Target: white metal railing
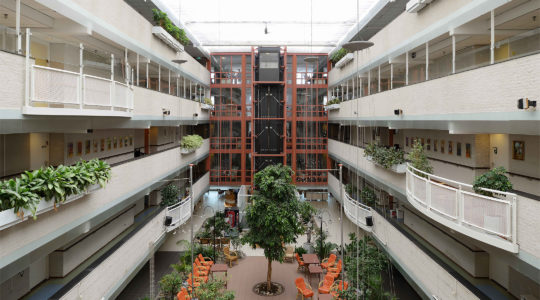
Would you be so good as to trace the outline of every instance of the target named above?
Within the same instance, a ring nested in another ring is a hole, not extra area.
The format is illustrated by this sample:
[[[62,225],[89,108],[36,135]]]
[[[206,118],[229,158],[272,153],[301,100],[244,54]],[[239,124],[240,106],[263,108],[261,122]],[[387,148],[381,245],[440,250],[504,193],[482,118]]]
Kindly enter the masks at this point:
[[[344,193],[345,197],[344,202],[344,211],[348,218],[354,223],[358,226],[367,231],[371,231],[371,226],[368,226],[366,218],[368,217],[372,217],[372,213],[370,207],[359,202],[353,199],[345,192]]]
[[[516,237],[517,229],[517,198],[516,194],[487,189],[482,190],[493,193],[496,197],[481,195],[474,192],[472,185],[455,181],[421,171],[407,164],[406,187],[408,201],[425,214],[437,221],[457,231],[497,247],[513,252],[517,252],[517,241]]]
[[[167,228],[167,232],[171,231],[177,228],[181,225],[185,223],[191,216],[191,197],[187,197],[180,202],[171,206],[167,207],[166,217],[172,217],[172,222]]]
[[[131,112],[133,109],[133,91],[129,85],[104,78],[58,69],[35,65],[31,65],[31,72],[30,97],[28,105],[34,107],[42,107],[42,105],[59,104],[67,105],[71,108],[89,109],[94,108],[107,108],[111,110],[117,109],[126,112]]]

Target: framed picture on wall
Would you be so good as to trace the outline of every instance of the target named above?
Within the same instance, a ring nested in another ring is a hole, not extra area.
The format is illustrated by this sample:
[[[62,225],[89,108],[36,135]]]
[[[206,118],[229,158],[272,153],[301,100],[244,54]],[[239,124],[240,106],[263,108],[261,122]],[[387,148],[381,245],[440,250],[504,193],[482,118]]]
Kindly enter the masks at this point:
[[[123,146],[123,139],[124,138],[120,137],[118,139],[119,148],[122,148]]]
[[[440,152],[444,154],[445,152],[445,141],[443,140],[441,140],[440,147]]]
[[[91,140],[86,140],[85,143],[85,154],[90,154],[91,152]]]
[[[431,149],[431,140],[429,137],[427,140],[427,144],[426,148],[429,152]]]
[[[77,156],[81,156],[82,154],[82,147],[83,149],[82,141],[78,141],[77,144]]]
[[[466,151],[466,156],[467,158],[471,158],[471,145],[470,143],[466,143],[466,147],[465,145]]]
[[[129,145],[132,146],[133,144],[133,136],[129,136]]]
[[[124,146],[127,147],[128,147],[129,143],[129,138],[130,137],[126,136],[124,138]]]
[[[420,141],[421,141],[421,145],[424,146],[425,145],[425,141],[424,138],[421,138]]]
[[[409,144],[409,139],[407,136],[405,140],[405,144],[408,148]]]
[[[436,152],[438,151],[438,141],[439,140],[435,139],[433,145],[433,151]]]
[[[117,144],[118,140],[117,142],[117,137],[113,137],[113,149],[117,149],[118,143]]]
[[[110,137],[108,137],[107,140],[107,150],[111,150],[112,148],[112,142]]]
[[[105,140],[103,137],[100,141],[100,150],[101,152],[105,151]]]
[[[94,139],[93,142],[93,149],[94,153],[97,153],[98,151],[98,145],[99,143],[97,139]]]
[[[514,141],[512,142],[513,148],[513,159],[518,160],[524,160],[525,150],[524,141]]]
[[[74,146],[73,142],[69,142],[67,145],[67,149],[68,157],[73,157],[74,153]]]
[[[457,156],[461,156],[462,154],[462,144],[459,142],[457,142],[456,147],[456,152]]]
[[[453,141],[449,141],[448,144],[448,154],[453,154]]]

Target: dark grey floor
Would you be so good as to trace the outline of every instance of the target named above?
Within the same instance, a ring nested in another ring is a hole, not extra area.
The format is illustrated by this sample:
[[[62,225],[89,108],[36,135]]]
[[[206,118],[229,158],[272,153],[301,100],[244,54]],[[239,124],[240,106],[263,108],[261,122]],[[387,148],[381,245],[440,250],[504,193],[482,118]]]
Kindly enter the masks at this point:
[[[134,300],[141,299],[149,295],[150,288],[149,279],[149,263],[146,263],[144,266],[122,292],[117,299],[122,300]],[[156,252],[155,257],[155,293],[159,293],[159,279],[166,274],[172,272],[170,265],[178,262],[180,252]]]

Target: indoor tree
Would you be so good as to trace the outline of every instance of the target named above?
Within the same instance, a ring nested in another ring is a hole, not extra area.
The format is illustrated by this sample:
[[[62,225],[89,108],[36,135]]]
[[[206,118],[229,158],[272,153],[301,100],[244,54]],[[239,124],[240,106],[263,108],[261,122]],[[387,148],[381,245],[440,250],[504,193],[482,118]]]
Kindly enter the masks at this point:
[[[408,158],[411,162],[412,167],[424,172],[429,173],[433,173],[433,169],[429,162],[425,153],[424,148],[418,138],[413,145],[412,151],[408,154]],[[414,172],[419,176],[426,177],[426,175],[418,172]]]
[[[271,291],[272,261],[277,261],[282,262],[285,254],[284,244],[295,243],[298,236],[303,232],[302,221],[298,216],[300,212],[300,203],[295,194],[296,188],[292,181],[293,170],[290,167],[279,164],[275,165],[271,165],[256,173],[254,177],[254,184],[256,191],[252,197],[252,204],[247,207],[246,214],[247,226],[249,230],[242,238],[243,242],[254,248],[258,245],[264,250],[264,254],[268,261],[267,278],[266,286],[267,291]]]

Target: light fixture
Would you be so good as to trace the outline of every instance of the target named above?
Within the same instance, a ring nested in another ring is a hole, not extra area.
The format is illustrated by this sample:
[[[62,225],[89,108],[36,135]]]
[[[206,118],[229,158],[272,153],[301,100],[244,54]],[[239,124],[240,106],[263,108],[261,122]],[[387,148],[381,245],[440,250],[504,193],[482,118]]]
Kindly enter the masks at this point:
[[[518,98],[517,108],[519,109],[523,109],[536,108],[537,104],[537,101],[535,100],[530,100],[527,98],[523,99],[523,98],[519,99]]]
[[[402,109],[395,109],[394,111],[394,115],[399,116],[403,114],[403,113]]]
[[[162,107],[162,112],[163,116],[169,116],[171,112],[170,111],[170,110],[163,108]]]
[[[269,32],[268,33],[267,23],[265,23],[265,25],[264,34],[268,34]]]
[[[344,48],[350,52],[353,52],[363,50],[368,48],[374,45],[374,43],[370,41],[352,41],[342,45],[342,48]]]
[[[187,62],[187,60],[183,59],[175,59],[171,61],[178,64],[182,64]]]
[[[318,62],[319,58],[316,56],[309,56],[304,58],[304,62],[309,63],[314,63]]]

